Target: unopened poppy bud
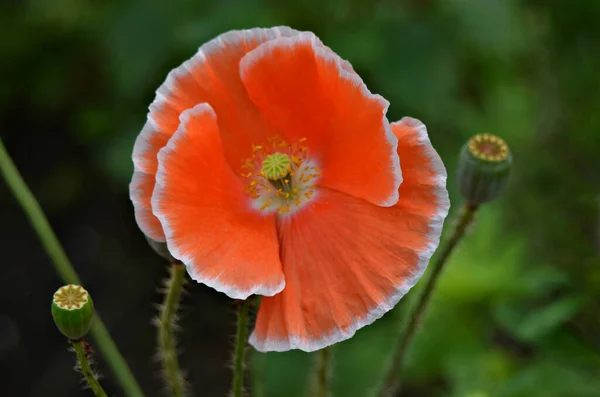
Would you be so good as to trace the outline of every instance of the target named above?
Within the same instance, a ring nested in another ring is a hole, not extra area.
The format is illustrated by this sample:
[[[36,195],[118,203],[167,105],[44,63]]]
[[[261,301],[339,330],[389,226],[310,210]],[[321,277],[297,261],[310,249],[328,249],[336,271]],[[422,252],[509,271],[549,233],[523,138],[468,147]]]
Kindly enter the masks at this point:
[[[484,133],[473,136],[464,146],[460,154],[457,170],[457,180],[460,193],[471,204],[478,205],[492,200],[499,196],[507,181],[512,162],[512,156],[508,147],[504,140],[492,134]]]
[[[171,254],[169,251],[165,242],[159,242],[152,239],[147,236],[145,236],[148,243],[153,250],[159,255],[171,263],[177,261]]]
[[[76,340],[85,336],[89,331],[92,321],[94,313],[94,307],[90,294],[82,287],[74,284],[70,284],[60,288],[54,293],[51,311],[55,322],[59,330],[70,339]]]

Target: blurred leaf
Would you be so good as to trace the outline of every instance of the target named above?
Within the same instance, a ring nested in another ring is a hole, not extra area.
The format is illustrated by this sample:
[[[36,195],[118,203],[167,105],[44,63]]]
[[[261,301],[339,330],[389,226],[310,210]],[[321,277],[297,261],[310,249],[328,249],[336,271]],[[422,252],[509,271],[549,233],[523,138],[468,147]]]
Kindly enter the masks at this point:
[[[502,397],[530,397],[534,396],[545,397],[597,397],[600,390],[600,381],[597,376],[585,375],[567,367],[550,362],[544,361],[536,361],[528,365],[524,366],[515,374],[514,378],[507,382],[498,385],[493,396]]]
[[[310,386],[310,372],[315,357],[310,354],[298,351],[292,351],[283,353],[267,353],[266,365],[264,373],[267,374],[265,385],[267,396],[274,397],[286,396],[293,397],[305,397]]]
[[[498,56],[509,56],[514,52],[528,48],[527,31],[523,28],[523,24],[520,19],[518,3],[513,0],[449,0],[440,2],[443,11],[455,17],[459,24],[458,31],[462,39],[469,43],[477,46],[480,51]]]
[[[534,342],[541,339],[572,318],[582,306],[584,301],[580,296],[573,296],[560,299],[541,308],[527,309],[515,302],[511,305],[506,305],[498,306],[496,312],[496,318],[508,331],[512,333],[521,340],[527,342]]]

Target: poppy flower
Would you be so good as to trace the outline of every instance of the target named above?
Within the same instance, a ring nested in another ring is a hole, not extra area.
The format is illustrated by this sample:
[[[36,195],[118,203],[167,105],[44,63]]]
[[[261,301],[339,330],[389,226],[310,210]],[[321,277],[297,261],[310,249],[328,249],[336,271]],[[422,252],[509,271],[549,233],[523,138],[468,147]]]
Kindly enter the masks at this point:
[[[263,296],[250,342],[259,351],[316,350],[351,337],[356,330],[376,320],[393,307],[419,279],[438,244],[443,222],[449,208],[444,165],[431,145],[424,124],[407,117],[391,125],[385,117],[389,102],[370,92],[348,62],[341,59],[312,33],[280,27],[228,32],[203,45],[195,55],[170,73],[150,106],[148,120],[135,143],[133,158],[135,169],[129,190],[140,229],[153,240],[166,243],[171,254],[186,265],[190,277],[238,300],[254,294]]]

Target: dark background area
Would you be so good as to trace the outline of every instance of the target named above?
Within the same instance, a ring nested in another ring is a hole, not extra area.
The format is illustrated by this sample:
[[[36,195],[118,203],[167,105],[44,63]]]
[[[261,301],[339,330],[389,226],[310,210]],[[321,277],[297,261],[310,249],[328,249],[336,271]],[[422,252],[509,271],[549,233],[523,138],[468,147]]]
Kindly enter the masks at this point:
[[[507,192],[500,200],[484,207],[473,229],[447,267],[406,365],[404,396],[509,397],[600,397],[600,74],[600,1],[537,0],[283,1],[268,0],[170,1],[2,0],[0,4],[0,136],[48,216],[98,310],[148,396],[161,396],[157,365],[152,359],[155,351],[154,304],[161,300],[156,288],[167,274],[164,261],[151,251],[135,223],[127,187],[132,172],[131,151],[156,90],[170,70],[189,58],[202,43],[227,30],[281,24],[315,32],[328,46],[352,63],[371,90],[391,101],[390,121],[409,115],[421,119],[428,127],[432,141],[447,165],[453,210],[445,226],[451,228],[461,201],[454,188],[454,166],[461,144],[475,132],[492,132],[505,138],[514,152],[515,166]],[[74,361],[66,342],[53,325],[49,309],[52,293],[62,284],[25,217],[4,183],[0,183],[0,396],[87,396],[72,368]],[[234,318],[230,300],[207,287],[190,282],[184,306],[181,360],[196,396],[225,396],[229,385],[229,351]],[[334,395],[346,397],[362,396],[375,384],[392,346],[407,298],[398,308],[335,349]],[[255,363],[263,368],[268,396],[305,397],[312,356],[299,352],[252,356]],[[122,395],[100,356],[96,357],[109,395]]]

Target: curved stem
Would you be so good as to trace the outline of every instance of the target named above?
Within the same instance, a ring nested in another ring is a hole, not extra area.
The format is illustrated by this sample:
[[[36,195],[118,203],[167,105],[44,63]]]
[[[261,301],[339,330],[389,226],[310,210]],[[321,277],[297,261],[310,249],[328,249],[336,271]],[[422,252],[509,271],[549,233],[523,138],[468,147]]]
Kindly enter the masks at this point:
[[[250,299],[247,299],[238,303],[237,316],[237,330],[235,344],[233,380],[231,394],[234,397],[243,397],[244,369],[245,355],[247,340],[249,316],[249,311]]]
[[[376,395],[383,397],[394,397],[400,388],[399,375],[402,369],[405,357],[409,346],[416,332],[425,312],[426,308],[438,279],[445,264],[453,251],[464,236],[467,229],[473,219],[479,206],[471,204],[466,204],[462,210],[460,218],[450,238],[431,267],[431,273],[427,281],[421,294],[418,298],[409,318],[409,321],[401,337],[393,356],[385,378],[385,382]]]
[[[24,211],[40,240],[44,248],[50,257],[58,274],[65,283],[82,285],[80,280],[51,227],[39,204],[27,186],[6,150],[0,139],[0,169],[10,189]],[[95,316],[91,332],[99,349],[128,397],[142,397],[143,394],[125,361],[121,355],[99,316]]]
[[[316,368],[316,386],[315,397],[326,397],[329,395],[328,393],[330,374],[330,365],[332,352],[330,347],[321,349],[318,353]]]
[[[98,381],[90,366],[85,349],[83,340],[70,340],[71,343],[75,351],[79,366],[84,377],[91,390],[92,390],[97,397],[107,397],[107,395]]]
[[[165,297],[160,313],[158,327],[158,341],[164,376],[173,397],[183,397],[185,394],[185,380],[181,373],[177,355],[176,342],[173,331],[175,324],[177,313],[185,279],[185,266],[181,263],[174,263],[171,265],[170,276],[166,283],[167,289]]]

